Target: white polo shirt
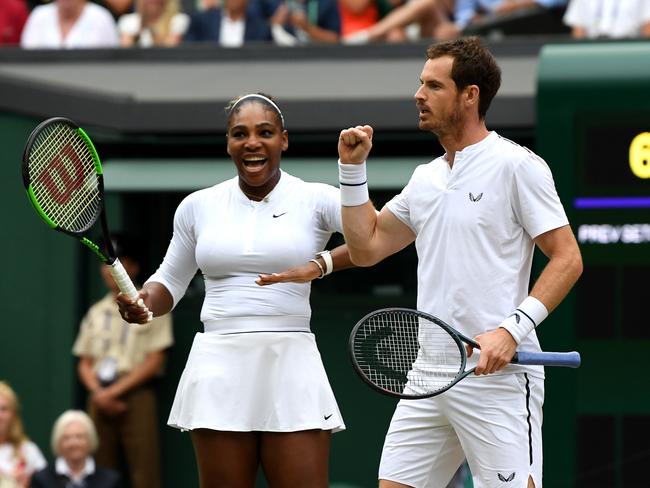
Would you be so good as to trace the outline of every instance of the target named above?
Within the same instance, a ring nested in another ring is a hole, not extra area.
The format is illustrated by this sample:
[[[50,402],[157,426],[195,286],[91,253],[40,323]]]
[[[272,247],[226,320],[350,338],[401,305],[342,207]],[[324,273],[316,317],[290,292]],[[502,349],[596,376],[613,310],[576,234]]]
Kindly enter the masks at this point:
[[[387,203],[388,210],[415,232],[418,258],[418,309],[438,317],[471,338],[497,327],[528,294],[535,236],[569,223],[556,191],[550,169],[544,161],[529,150],[491,132],[485,139],[456,153],[452,169],[444,156],[417,167],[404,190]],[[539,342],[534,331],[519,345],[519,350],[540,351]],[[500,372],[528,371],[543,375],[543,368],[510,365]],[[474,366],[478,355],[474,355],[467,363]]]
[[[304,264],[325,246],[333,233],[342,231],[339,189],[320,183],[308,183],[282,171],[280,181],[262,202],[250,201],[241,191],[236,177],[209,188],[192,193],[181,202],[174,217],[174,233],[165,257],[157,272],[147,280],[161,283],[171,292],[176,306],[198,268],[204,274],[205,297],[200,317],[206,330],[224,333],[259,331],[308,331],[311,312],[309,303],[310,283],[279,283],[272,286],[258,286],[255,281],[260,273],[268,274]]]

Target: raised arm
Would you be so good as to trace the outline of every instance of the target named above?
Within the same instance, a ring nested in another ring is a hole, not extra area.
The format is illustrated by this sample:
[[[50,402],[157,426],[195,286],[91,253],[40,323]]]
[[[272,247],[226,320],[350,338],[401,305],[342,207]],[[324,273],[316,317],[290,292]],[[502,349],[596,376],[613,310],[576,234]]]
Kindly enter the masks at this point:
[[[368,125],[351,128],[341,131],[338,146],[343,228],[345,238],[353,264],[360,266],[371,266],[402,249],[415,240],[415,236],[411,229],[400,221],[385,207],[379,214],[368,197],[365,163],[372,146],[373,129]]]

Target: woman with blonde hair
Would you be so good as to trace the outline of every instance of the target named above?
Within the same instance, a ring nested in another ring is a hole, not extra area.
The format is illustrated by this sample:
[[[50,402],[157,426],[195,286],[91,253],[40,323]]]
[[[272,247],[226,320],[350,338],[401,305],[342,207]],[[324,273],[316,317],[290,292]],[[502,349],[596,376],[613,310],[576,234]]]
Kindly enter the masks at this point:
[[[51,438],[51,448],[56,457],[55,464],[35,473],[32,479],[31,488],[58,488],[62,486],[93,488],[121,488],[121,482],[119,474],[112,470],[97,466],[92,456],[98,445],[98,436],[92,419],[84,412],[80,410],[67,410],[58,417],[53,426]]]
[[[17,396],[13,389],[5,381],[0,381],[0,488],[25,488],[29,486],[31,476],[34,471],[42,469],[46,466],[46,461],[38,447],[26,436],[20,415],[20,408]]]
[[[120,35],[120,42],[123,47],[147,47],[158,46],[169,47],[178,45],[187,29],[189,24],[189,17],[181,12],[178,0],[137,0],[135,12],[121,16],[118,21],[118,28]]]

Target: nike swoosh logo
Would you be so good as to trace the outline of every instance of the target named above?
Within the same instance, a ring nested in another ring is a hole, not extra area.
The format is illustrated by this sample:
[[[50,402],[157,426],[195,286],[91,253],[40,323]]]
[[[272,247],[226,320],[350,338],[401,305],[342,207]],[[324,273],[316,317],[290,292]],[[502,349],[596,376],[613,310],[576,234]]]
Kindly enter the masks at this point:
[[[288,212],[284,212],[282,213],[276,215],[276,214],[271,215],[273,216],[273,218],[277,218],[282,216],[286,214]]]
[[[331,417],[332,417],[333,414],[329,414],[331,415],[324,415],[324,419],[327,420]]]

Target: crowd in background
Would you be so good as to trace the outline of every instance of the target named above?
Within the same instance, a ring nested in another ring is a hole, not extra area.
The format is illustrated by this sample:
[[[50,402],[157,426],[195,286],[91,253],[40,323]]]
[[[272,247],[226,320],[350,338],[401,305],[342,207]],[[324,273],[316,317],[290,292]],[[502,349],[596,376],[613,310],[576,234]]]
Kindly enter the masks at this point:
[[[558,23],[576,38],[633,38],[650,36],[650,3],[646,0],[471,0],[95,0],[3,0],[0,4],[0,45],[19,45],[25,48],[92,48],[174,46],[182,43],[207,42],[229,47],[237,47],[251,41],[264,41],[284,46],[311,43],[333,43],[356,44],[379,42],[404,42],[422,39],[445,40],[460,36],[479,23],[537,14],[545,10],[560,12]]]

